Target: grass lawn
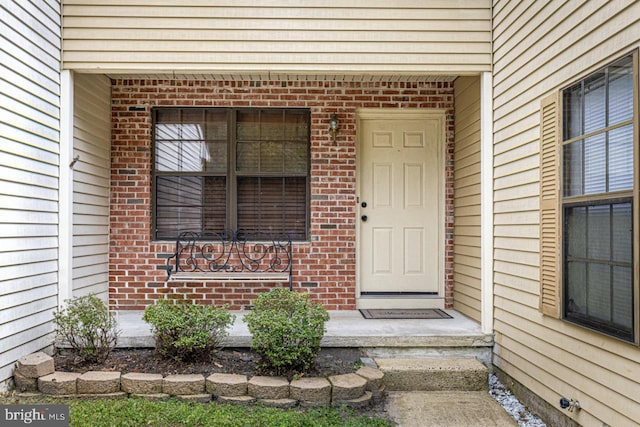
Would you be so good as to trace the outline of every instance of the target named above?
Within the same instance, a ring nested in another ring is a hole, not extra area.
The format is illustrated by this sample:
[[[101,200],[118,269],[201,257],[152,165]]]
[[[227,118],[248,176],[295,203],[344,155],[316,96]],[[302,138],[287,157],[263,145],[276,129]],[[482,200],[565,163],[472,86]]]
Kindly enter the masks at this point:
[[[51,403],[70,405],[70,425],[79,427],[120,426],[270,426],[307,426],[311,427],[340,426],[386,427],[393,425],[385,420],[367,417],[343,408],[325,408],[302,410],[283,410],[258,406],[242,406],[213,403],[209,404],[187,403],[171,400],[156,402],[133,398],[114,400],[59,400],[48,398],[17,398],[5,396],[0,398],[0,404],[44,404]]]

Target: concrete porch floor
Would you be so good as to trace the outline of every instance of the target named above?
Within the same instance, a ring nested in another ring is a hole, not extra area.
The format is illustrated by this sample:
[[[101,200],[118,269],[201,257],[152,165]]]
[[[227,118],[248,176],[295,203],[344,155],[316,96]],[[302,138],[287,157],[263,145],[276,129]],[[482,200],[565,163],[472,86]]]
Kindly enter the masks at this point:
[[[356,310],[351,311],[330,311],[330,320],[326,323],[327,331],[321,343],[322,347],[354,347],[363,348],[370,357],[475,357],[487,366],[491,365],[491,350],[493,343],[493,336],[482,333],[480,325],[455,310],[445,310],[453,319],[366,319]],[[142,320],[143,311],[115,311],[121,333],[117,347],[154,347],[154,342],[149,325]],[[251,335],[242,319],[245,312],[237,311],[234,324],[230,329],[226,343],[226,347],[250,347]]]

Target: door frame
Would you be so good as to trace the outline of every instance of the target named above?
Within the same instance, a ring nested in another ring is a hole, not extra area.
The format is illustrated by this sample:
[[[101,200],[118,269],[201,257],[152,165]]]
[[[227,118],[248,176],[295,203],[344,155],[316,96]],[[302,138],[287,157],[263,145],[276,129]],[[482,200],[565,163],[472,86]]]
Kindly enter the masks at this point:
[[[358,108],[356,112],[356,306],[361,309],[382,308],[445,308],[445,250],[446,228],[445,220],[446,200],[446,180],[445,169],[447,140],[446,131],[446,109],[410,109],[388,108]],[[441,143],[438,147],[438,175],[439,179],[438,210],[438,290],[437,295],[411,295],[367,296],[363,298],[361,294],[361,249],[360,245],[361,233],[361,213],[360,199],[362,182],[361,177],[362,166],[361,161],[363,139],[360,131],[362,127],[361,120],[426,120],[435,118],[441,121]]]

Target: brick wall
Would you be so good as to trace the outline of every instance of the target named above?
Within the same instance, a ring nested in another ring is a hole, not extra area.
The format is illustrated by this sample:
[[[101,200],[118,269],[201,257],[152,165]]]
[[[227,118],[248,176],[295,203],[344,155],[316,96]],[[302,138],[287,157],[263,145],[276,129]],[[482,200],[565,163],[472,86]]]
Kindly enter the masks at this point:
[[[453,85],[448,83],[378,83],[305,81],[283,82],[242,82],[158,80],[112,80],[112,149],[110,251],[110,306],[114,309],[140,310],[165,294],[170,294],[172,298],[189,299],[212,304],[230,303],[232,309],[240,309],[250,304],[255,295],[276,285],[229,283],[175,283],[165,285],[164,256],[172,250],[172,243],[151,242],[151,106],[285,107],[302,107],[311,109],[311,218],[310,241],[306,243],[294,243],[294,288],[306,290],[329,310],[355,310],[356,244],[356,145],[356,108],[434,108],[447,110],[445,271],[446,305],[452,307],[453,260]],[[334,144],[328,132],[328,120],[333,112],[340,118],[340,131]]]

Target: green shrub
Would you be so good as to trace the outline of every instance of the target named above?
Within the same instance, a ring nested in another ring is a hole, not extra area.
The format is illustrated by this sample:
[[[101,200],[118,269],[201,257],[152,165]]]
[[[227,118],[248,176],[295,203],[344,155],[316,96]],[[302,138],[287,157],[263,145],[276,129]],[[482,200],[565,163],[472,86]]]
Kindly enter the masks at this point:
[[[320,342],[326,330],[325,323],[329,318],[328,313],[321,304],[310,301],[308,294],[290,291],[285,289],[275,289],[269,292],[259,295],[251,312],[245,315],[244,319],[252,336],[251,348],[262,356],[263,367],[278,375],[307,370],[312,364],[320,349]]]
[[[85,361],[95,363],[102,363],[109,355],[111,351],[116,345],[119,332],[116,328],[116,321],[105,305],[102,300],[92,295],[88,295],[71,300],[67,300],[65,309],[54,311],[54,322],[58,339],[68,343],[75,352]]]
[[[219,347],[228,334],[227,330],[234,322],[235,316],[229,313],[226,306],[220,307],[192,304],[176,303],[166,300],[161,300],[146,308],[143,317],[144,321],[151,324],[156,343],[156,349],[163,357],[186,361],[206,359],[212,351]]]

